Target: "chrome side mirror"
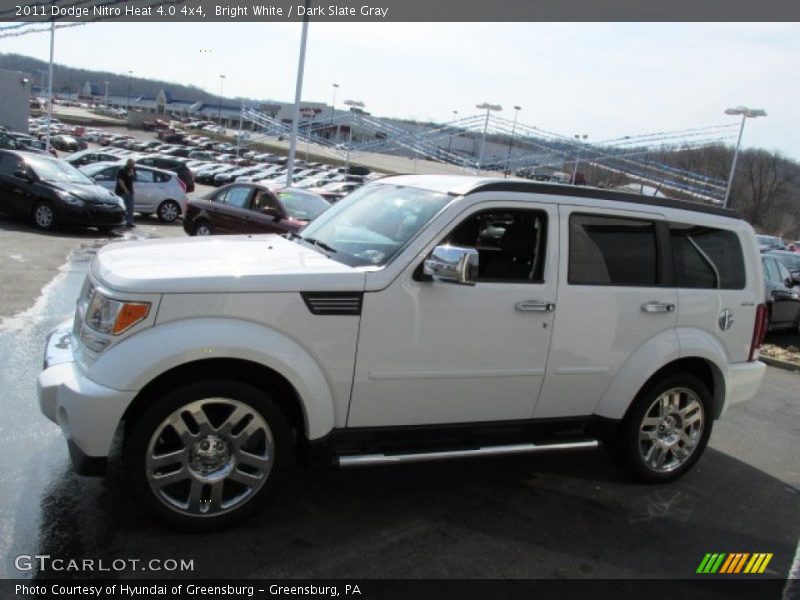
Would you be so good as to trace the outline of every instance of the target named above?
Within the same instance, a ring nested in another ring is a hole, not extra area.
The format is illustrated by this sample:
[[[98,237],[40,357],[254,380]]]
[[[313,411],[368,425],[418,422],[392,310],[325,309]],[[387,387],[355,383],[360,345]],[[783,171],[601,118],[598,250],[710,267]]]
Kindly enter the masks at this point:
[[[424,261],[424,274],[438,280],[466,285],[475,285],[478,277],[479,257],[478,251],[473,248],[466,248],[444,245],[435,247],[429,258]]]

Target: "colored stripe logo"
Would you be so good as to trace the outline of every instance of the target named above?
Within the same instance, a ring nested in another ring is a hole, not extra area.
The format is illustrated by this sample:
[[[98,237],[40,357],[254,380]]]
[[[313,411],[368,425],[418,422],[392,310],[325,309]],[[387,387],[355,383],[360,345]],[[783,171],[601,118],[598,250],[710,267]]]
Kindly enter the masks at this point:
[[[774,553],[706,553],[703,559],[697,569],[696,573],[701,574],[763,574],[772,558]]]

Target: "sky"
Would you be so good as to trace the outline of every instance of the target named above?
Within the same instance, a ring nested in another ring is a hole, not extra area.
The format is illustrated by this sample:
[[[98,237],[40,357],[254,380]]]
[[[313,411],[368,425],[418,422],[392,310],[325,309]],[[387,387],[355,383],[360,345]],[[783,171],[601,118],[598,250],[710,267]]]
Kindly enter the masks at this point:
[[[777,150],[793,160],[800,160],[800,82],[796,64],[800,53],[800,23],[313,23],[309,27],[303,94],[303,101],[332,102],[334,83],[338,83],[337,108],[347,99],[360,100],[374,115],[440,121],[480,113],[474,105],[487,102],[504,106],[500,115],[512,120],[515,105],[521,106],[519,121],[565,135],[586,134],[591,141],[737,122],[737,117],[723,115],[725,108],[741,105],[767,110],[767,117],[747,121],[742,146]],[[55,61],[70,66],[116,72],[198,86],[219,94],[220,74],[224,74],[224,96],[293,101],[301,30],[301,23],[230,23],[96,23],[56,31]],[[0,40],[0,52],[22,54],[48,60],[49,34],[40,33]]]

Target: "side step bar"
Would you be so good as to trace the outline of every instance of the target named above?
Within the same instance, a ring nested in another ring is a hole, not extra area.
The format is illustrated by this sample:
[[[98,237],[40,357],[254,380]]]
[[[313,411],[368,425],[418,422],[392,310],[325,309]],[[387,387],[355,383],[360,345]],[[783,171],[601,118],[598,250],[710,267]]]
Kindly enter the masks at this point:
[[[531,443],[483,447],[476,449],[413,453],[405,454],[375,454],[338,456],[337,461],[338,466],[343,467],[370,466],[374,465],[395,464],[485,456],[521,454],[545,451],[589,449],[597,448],[600,443],[596,440],[587,440],[585,441],[545,444],[538,445]]]

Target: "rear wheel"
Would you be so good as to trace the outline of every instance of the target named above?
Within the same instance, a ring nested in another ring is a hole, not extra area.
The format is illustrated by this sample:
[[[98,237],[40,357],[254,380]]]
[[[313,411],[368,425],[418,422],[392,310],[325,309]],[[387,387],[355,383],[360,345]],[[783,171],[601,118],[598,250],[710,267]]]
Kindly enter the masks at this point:
[[[269,496],[286,467],[294,461],[290,429],[284,414],[264,392],[245,383],[225,380],[212,380],[187,384],[161,398],[131,425],[125,441],[124,456],[127,473],[138,501],[145,510],[167,525],[194,531],[208,531],[240,522],[253,514]]]
[[[694,376],[679,374],[666,377],[651,384],[640,393],[631,409],[623,421],[615,441],[614,455],[621,459],[630,472],[641,481],[649,483],[667,482],[678,478],[690,470],[702,454],[707,444],[712,428],[711,405],[711,395],[706,386]]]
[[[173,200],[165,200],[158,206],[157,213],[159,219],[164,222],[170,223],[176,220],[180,213],[180,206]]]
[[[200,220],[195,224],[193,229],[192,234],[196,236],[205,236],[213,234],[213,230],[211,225],[208,221]]]
[[[54,228],[56,223],[55,211],[51,203],[47,201],[40,201],[34,205],[32,213],[33,223],[39,228],[45,230],[50,230]]]

